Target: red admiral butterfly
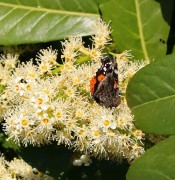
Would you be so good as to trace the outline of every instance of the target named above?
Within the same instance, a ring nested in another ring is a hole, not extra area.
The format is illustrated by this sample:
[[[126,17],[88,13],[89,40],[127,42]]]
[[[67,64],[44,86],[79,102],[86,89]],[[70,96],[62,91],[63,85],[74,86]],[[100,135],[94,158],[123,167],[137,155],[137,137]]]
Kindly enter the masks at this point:
[[[107,108],[116,107],[120,104],[121,100],[119,95],[118,80],[118,70],[116,61],[114,57],[112,58],[110,58],[107,56],[101,59],[101,66],[97,71],[95,76],[93,76],[90,82],[90,88],[91,94],[94,100],[99,104],[106,107]]]

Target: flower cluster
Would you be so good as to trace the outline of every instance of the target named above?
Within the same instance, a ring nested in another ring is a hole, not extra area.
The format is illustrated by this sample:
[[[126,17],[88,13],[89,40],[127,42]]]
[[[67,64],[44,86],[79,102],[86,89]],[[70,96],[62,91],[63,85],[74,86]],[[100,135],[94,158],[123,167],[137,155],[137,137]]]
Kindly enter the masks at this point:
[[[9,180],[24,179],[29,180],[33,179],[38,180],[53,180],[53,178],[47,175],[43,174],[36,169],[31,167],[30,165],[25,162],[21,159],[18,159],[14,158],[14,160],[10,161],[5,160],[4,156],[1,156],[0,159],[0,179],[5,180]]]
[[[123,97],[120,106],[110,109],[100,106],[94,101],[92,101],[89,90],[89,82],[100,64],[100,60],[103,50],[110,40],[110,31],[107,26],[100,20],[96,25],[96,33],[92,38],[92,48],[84,48],[81,37],[71,37],[63,42],[62,41],[63,51],[62,59],[64,64],[59,64],[56,62],[57,52],[50,47],[44,50],[41,50],[36,59],[37,66],[31,60],[25,64],[19,64],[11,71],[9,76],[5,83],[5,88],[0,96],[1,106],[3,105],[3,115],[4,121],[3,128],[9,139],[13,139],[18,144],[39,146],[45,144],[55,141],[59,144],[63,144],[78,151],[83,154],[100,158],[126,159],[131,162],[145,152],[144,151],[142,140],[144,137],[144,133],[134,127],[134,119],[127,105],[124,96],[126,87],[128,81],[135,72],[146,64],[127,60],[130,53],[126,51],[118,56],[116,54],[119,71],[119,88],[122,92]],[[89,58],[90,63],[84,63],[78,64],[77,61],[83,57]],[[57,69],[59,73],[55,75],[53,72]],[[2,70],[6,67],[2,65]],[[5,58],[2,63],[6,62]]]

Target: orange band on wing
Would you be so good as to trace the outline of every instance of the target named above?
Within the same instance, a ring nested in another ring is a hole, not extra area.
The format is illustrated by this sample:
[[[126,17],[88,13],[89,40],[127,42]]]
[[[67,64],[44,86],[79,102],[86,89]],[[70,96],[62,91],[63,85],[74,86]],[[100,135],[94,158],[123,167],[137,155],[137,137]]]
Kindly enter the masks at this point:
[[[100,74],[98,77],[98,81],[101,81],[105,76],[106,75]]]
[[[94,94],[94,90],[96,89],[94,89],[96,82],[96,77],[94,75],[90,81],[90,89],[92,96]]]

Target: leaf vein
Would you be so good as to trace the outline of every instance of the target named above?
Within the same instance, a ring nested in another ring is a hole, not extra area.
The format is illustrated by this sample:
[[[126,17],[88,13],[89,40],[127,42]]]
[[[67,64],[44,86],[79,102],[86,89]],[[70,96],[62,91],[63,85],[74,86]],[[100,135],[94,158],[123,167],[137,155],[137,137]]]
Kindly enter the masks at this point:
[[[172,95],[164,97],[157,99],[156,99],[146,102],[143,103],[135,106],[132,108],[131,109],[133,110],[143,106],[148,105],[154,103],[158,103],[160,101],[167,100],[173,98],[175,98],[175,94],[173,95]]]
[[[24,13],[22,17],[21,15],[20,18],[15,21],[15,25],[14,23],[13,26],[12,25],[10,29],[9,27],[7,31],[6,29],[6,33],[10,32],[14,27],[18,25],[18,23],[20,23],[23,18],[27,16],[30,12],[29,10],[27,13],[26,11],[25,15]]]
[[[61,3],[61,1],[57,0],[55,1],[57,2],[59,7],[63,10],[64,10],[64,8]]]
[[[21,4],[19,0],[16,1],[18,2],[16,3]]]
[[[120,26],[121,26],[130,34],[138,38],[140,38],[137,33],[134,32],[129,29],[125,24],[121,22]]]
[[[64,16],[60,19],[58,19],[60,20],[53,25],[53,26],[48,29],[47,33],[51,33],[49,32],[57,25],[61,23],[61,21],[62,21],[68,16]]]
[[[40,0],[37,0],[37,2],[38,6],[42,6],[40,2]]]
[[[15,8],[12,9],[5,14],[3,15],[5,16],[0,16],[0,21],[4,19],[5,18],[15,10]]]
[[[165,174],[160,171],[153,169],[144,169],[147,171],[151,171],[156,174],[158,174],[164,177],[169,180],[171,180],[173,179],[169,176]]]
[[[39,18],[35,20],[33,24],[30,25],[30,30],[34,30],[35,27],[41,20],[42,19],[49,13],[46,12],[40,16],[39,17]]]
[[[117,2],[115,2],[117,6],[125,12],[134,16],[136,16],[136,14],[130,11],[125,8],[124,8]]]
[[[165,84],[168,89],[173,91],[174,93],[175,91],[175,89],[169,84],[165,81],[164,82],[161,78],[160,80],[161,82]]]
[[[155,16],[158,16],[160,12],[158,11],[155,12],[155,13],[150,16],[152,17],[147,18],[147,22],[146,20],[145,23],[142,24],[143,28],[147,25],[153,20],[155,20]]]
[[[148,55],[147,48],[146,48],[144,36],[143,32],[143,28],[142,24],[141,17],[140,9],[139,0],[135,0],[136,11],[138,26],[138,28],[140,36],[141,44],[143,51],[143,52],[145,59],[148,59]]]
[[[59,10],[52,9],[42,8],[27,6],[22,5],[12,4],[1,2],[0,1],[0,6],[10,7],[14,8],[14,7],[19,9],[23,9],[31,11],[33,10],[34,11],[46,12],[50,13],[61,14],[66,15],[79,16],[92,17],[96,16],[96,17],[100,16],[97,14],[89,13],[77,12],[73,11]]]

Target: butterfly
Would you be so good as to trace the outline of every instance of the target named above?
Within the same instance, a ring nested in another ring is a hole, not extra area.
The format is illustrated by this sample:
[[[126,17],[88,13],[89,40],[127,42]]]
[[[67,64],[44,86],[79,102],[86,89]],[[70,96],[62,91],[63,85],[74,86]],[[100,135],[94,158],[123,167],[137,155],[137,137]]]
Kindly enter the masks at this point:
[[[92,98],[99,104],[107,108],[117,107],[120,104],[121,100],[119,93],[118,80],[118,68],[116,60],[114,57],[113,57],[106,56],[101,59],[101,65],[100,67],[90,81],[90,90]]]

